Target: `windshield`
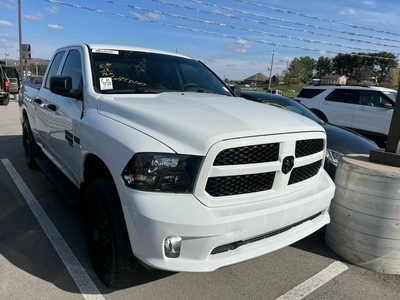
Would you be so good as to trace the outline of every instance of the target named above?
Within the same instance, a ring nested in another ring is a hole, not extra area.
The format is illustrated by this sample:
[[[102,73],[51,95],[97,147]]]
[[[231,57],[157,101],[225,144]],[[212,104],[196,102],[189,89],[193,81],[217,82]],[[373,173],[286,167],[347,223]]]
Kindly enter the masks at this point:
[[[393,91],[395,92],[384,91],[383,93],[388,96],[388,97],[394,101],[396,101],[397,96],[397,92]]]
[[[210,70],[201,63],[195,60],[169,55],[153,53],[133,51],[102,49],[93,49],[92,53],[95,78],[95,86],[98,92],[106,94],[135,93],[187,92],[208,93],[213,93],[232,96],[232,94],[219,78],[213,74]]]
[[[279,99],[274,98],[274,99],[259,98],[259,101],[266,104],[272,105],[292,111],[300,114],[311,119],[316,122],[321,124],[323,121],[307,108],[301,104],[291,99],[281,96],[280,95]]]

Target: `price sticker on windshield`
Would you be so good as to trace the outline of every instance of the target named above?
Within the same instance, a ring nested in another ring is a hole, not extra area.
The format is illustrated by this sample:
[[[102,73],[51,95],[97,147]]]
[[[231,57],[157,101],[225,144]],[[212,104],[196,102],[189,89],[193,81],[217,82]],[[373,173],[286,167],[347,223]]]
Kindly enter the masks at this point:
[[[112,78],[110,77],[103,77],[105,78],[100,78],[100,90],[108,90],[113,89],[113,87]]]

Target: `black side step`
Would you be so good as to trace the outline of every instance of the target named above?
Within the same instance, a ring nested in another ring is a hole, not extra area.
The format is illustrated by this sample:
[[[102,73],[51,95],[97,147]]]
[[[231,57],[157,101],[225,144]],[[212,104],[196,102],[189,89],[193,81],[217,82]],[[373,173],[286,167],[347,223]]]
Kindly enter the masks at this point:
[[[34,160],[36,164],[42,171],[51,184],[59,190],[62,194],[68,204],[72,206],[76,206],[79,202],[79,189],[63,174],[48,160],[44,158],[40,157],[36,157]]]

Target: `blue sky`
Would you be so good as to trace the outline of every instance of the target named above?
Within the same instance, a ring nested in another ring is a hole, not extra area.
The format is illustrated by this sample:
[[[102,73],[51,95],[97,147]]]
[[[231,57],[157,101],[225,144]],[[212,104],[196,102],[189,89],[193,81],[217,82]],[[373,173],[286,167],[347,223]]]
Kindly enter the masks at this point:
[[[272,75],[280,74],[294,57],[309,56],[316,59],[320,56],[334,57],[339,53],[387,51],[396,54],[400,53],[400,29],[398,22],[400,11],[400,0],[366,0],[362,1],[350,0],[321,1],[309,0],[296,1],[238,0],[142,0],[138,1],[128,0],[111,1],[105,0],[21,0],[22,40],[24,44],[31,44],[33,57],[50,59],[55,49],[65,45],[79,43],[103,43],[139,46],[177,52],[202,60],[222,78],[227,77],[234,80],[243,79],[259,72],[269,76],[273,52],[275,53]],[[18,0],[0,0],[0,58],[4,59],[5,53],[9,53],[8,58],[18,59],[18,35]]]

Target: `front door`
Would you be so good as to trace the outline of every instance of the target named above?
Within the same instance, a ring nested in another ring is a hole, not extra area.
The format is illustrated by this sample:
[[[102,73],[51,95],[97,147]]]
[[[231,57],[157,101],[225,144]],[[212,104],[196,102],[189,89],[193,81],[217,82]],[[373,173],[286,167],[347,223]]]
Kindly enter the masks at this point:
[[[49,118],[49,141],[52,155],[62,167],[66,169],[67,173],[76,184],[79,184],[79,175],[81,157],[80,144],[80,128],[79,126],[83,108],[83,104],[82,100],[64,96],[53,94],[54,101],[47,107],[52,111]],[[80,49],[71,49],[67,54],[64,65],[62,67],[60,75],[70,76],[72,80],[72,89],[82,89],[82,67]]]

